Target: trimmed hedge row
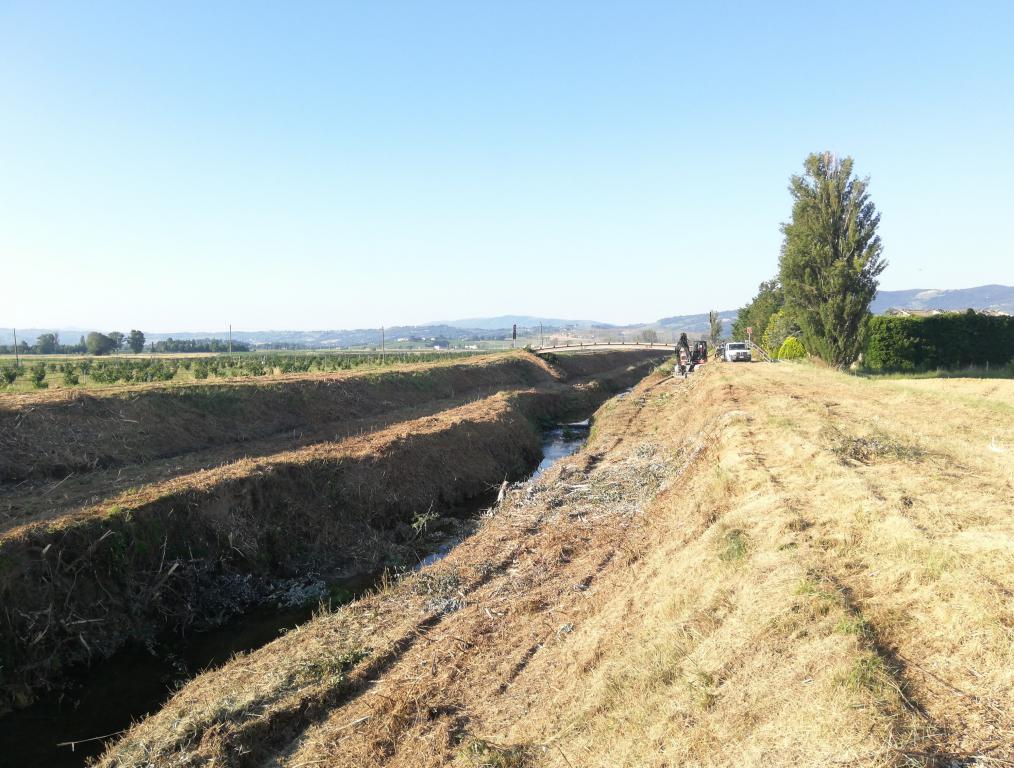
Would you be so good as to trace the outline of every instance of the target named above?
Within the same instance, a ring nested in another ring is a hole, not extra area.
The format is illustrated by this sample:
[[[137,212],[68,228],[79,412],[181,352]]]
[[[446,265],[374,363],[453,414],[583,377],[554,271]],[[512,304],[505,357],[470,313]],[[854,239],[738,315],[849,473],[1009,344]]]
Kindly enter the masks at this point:
[[[998,317],[979,314],[971,310],[964,313],[940,315],[922,318],[877,316],[870,318],[864,357],[867,368],[899,371],[956,368],[972,365],[1005,365],[1014,359],[1014,317]]]

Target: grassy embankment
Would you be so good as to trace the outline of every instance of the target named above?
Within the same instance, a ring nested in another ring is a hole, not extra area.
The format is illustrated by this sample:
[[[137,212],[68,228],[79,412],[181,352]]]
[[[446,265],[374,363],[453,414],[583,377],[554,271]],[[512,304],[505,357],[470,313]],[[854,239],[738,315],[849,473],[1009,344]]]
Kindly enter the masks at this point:
[[[896,766],[1011,765],[1014,755],[1014,384],[874,381],[789,364],[710,367],[683,383],[654,376],[600,411],[589,447],[533,484],[517,486],[480,530],[440,563],[313,622],[190,683],[157,715],[138,725],[108,751],[100,765],[132,768],[149,765],[522,766]]]
[[[0,626],[0,704],[27,702],[36,690],[56,680],[69,664],[103,658],[131,639],[143,639],[162,629],[210,620],[240,599],[230,589],[249,591],[249,582],[235,576],[281,577],[367,569],[407,559],[412,550],[413,519],[478,494],[531,468],[539,457],[538,420],[586,410],[650,370],[651,356],[639,352],[561,359],[556,367],[521,352],[460,362],[402,366],[377,372],[297,376],[273,383],[244,380],[208,385],[141,386],[92,394],[61,392],[0,396],[0,445],[4,446],[0,493],[0,600],[5,608]]]
[[[216,446],[253,440],[295,429],[301,432],[340,427],[405,408],[433,403],[446,405],[454,400],[511,387],[524,387],[552,380],[550,373],[519,353],[512,356],[481,356],[465,362],[449,359],[439,363],[400,364],[385,368],[324,373],[292,374],[276,378],[242,378],[181,383],[130,384],[95,392],[72,389],[26,393],[0,393],[0,444],[5,449],[0,458],[0,481],[17,482],[32,477],[65,477],[67,473],[144,463],[161,457],[181,455]]]

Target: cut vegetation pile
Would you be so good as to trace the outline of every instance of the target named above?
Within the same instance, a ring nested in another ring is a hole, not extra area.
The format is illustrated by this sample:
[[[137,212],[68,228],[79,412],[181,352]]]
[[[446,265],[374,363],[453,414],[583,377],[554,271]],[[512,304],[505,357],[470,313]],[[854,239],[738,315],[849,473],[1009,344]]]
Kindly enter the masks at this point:
[[[218,385],[150,386],[92,395],[9,396],[0,401],[6,482],[0,494],[0,709],[24,704],[73,664],[104,658],[131,640],[147,640],[162,629],[208,625],[256,600],[257,579],[367,571],[404,560],[417,522],[528,472],[540,459],[539,423],[590,409],[651,370],[654,357],[639,352],[596,355],[594,360],[562,358],[553,365],[521,352],[462,363],[417,365],[371,374],[296,376],[269,383],[237,381]]]
[[[871,382],[805,366],[712,366],[683,382],[655,375],[599,411],[589,446],[533,483],[514,485],[481,528],[440,562],[316,620],[189,683],[159,713],[132,728],[101,759],[106,768],[153,766],[559,766],[990,766],[1014,764],[1014,421],[1008,388],[995,399],[973,387],[966,399],[899,382]]]

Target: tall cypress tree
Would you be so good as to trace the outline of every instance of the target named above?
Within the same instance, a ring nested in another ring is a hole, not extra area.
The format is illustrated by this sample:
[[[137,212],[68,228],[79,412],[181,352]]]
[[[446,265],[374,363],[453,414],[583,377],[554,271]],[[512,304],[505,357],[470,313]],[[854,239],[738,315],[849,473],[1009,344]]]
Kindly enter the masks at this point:
[[[880,217],[868,193],[869,180],[852,177],[853,161],[849,156],[839,162],[831,153],[809,155],[804,164],[804,174],[792,176],[789,189],[794,201],[791,222],[782,225],[784,237],[780,260],[780,281],[791,313],[801,327],[807,348],[835,367],[844,368],[854,361],[862,348],[869,307],[876,294],[878,277],[886,266],[881,239],[876,233]]]
[[[722,334],[722,322],[720,317],[720,313],[716,310],[711,310],[709,313],[709,332],[710,340],[713,346],[719,345],[718,344]]]

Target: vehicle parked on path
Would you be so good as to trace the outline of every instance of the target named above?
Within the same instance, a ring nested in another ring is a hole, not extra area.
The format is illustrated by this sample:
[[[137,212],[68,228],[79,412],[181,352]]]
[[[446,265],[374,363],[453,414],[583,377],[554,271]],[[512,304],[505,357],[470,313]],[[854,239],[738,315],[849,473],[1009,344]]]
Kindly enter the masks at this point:
[[[723,359],[728,362],[752,362],[752,356],[751,350],[746,342],[728,342],[724,348],[724,355]]]

